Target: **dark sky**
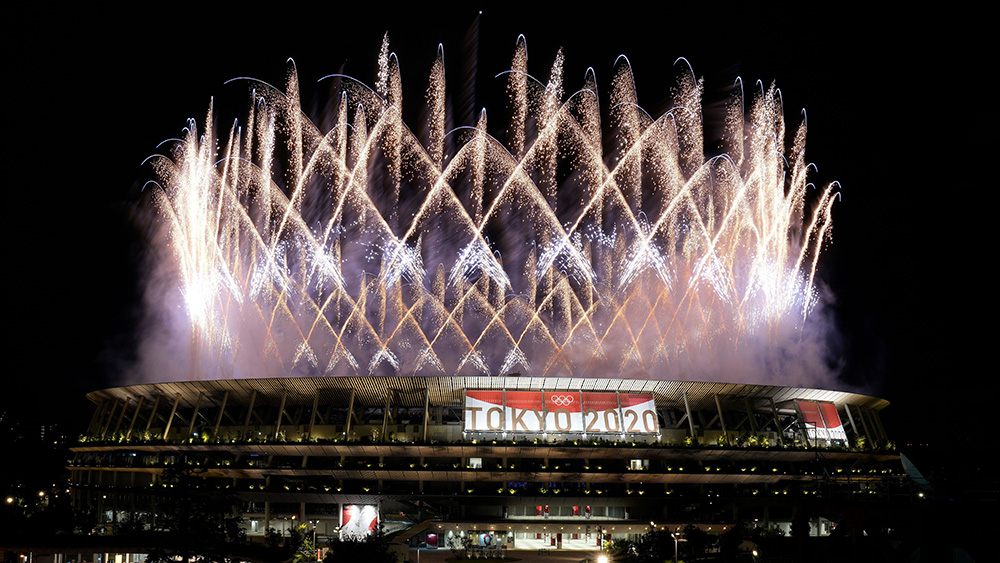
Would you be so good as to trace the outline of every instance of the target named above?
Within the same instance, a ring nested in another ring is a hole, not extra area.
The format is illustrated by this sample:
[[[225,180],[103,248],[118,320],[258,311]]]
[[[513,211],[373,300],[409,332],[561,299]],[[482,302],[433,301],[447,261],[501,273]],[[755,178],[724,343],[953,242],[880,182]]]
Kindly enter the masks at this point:
[[[988,109],[985,82],[993,71],[976,57],[980,41],[960,16],[803,10],[795,6],[751,13],[715,5],[701,10],[626,8],[619,2],[594,13],[552,13],[519,7],[485,6],[479,22],[478,93],[503,93],[503,84],[491,77],[508,67],[517,34],[528,37],[529,71],[545,77],[559,45],[565,48],[567,89],[581,86],[584,68],[592,65],[605,92],[615,57],[624,52],[632,61],[641,105],[656,115],[666,110],[674,60],[683,55],[706,81],[706,102],[720,100],[736,76],[776,83],[783,91],[788,124],[797,124],[800,107],[809,112],[808,159],[818,165],[817,184],[839,179],[843,196],[835,211],[834,244],[822,260],[823,275],[834,292],[847,380],[869,386],[893,403],[884,416],[897,440],[919,440],[947,427],[931,412],[944,406],[985,419],[986,398],[996,387],[993,365],[983,365],[992,274],[977,245],[989,215],[978,193],[989,190],[987,166],[974,156],[988,148],[981,139]],[[115,15],[93,9],[12,13],[4,24],[5,191],[6,291],[9,365],[1,405],[41,416],[71,414],[87,409],[84,392],[114,384],[132,355],[141,313],[139,281],[147,244],[132,218],[142,185],[153,173],[141,164],[161,140],[178,135],[188,117],[203,119],[210,97],[233,91],[224,81],[242,75],[282,84],[286,57],[295,58],[308,100],[316,97],[315,79],[342,70],[372,84],[378,47],[386,30],[402,64],[404,95],[419,101],[438,41],[444,43],[450,81],[461,60],[478,7],[435,11],[283,11],[280,3],[259,11],[187,10],[168,4]],[[964,42],[946,44],[944,31],[959,32]]]

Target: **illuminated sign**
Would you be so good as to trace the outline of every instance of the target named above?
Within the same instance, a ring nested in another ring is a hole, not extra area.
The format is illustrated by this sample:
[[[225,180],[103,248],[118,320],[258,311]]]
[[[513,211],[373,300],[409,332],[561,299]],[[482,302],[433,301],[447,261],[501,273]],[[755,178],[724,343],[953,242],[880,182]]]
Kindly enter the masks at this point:
[[[562,432],[582,432],[584,427],[583,422],[583,413],[581,396],[580,392],[543,392],[546,412],[544,421],[546,430]]]
[[[831,403],[820,403],[805,401],[796,401],[797,407],[805,424],[807,437],[811,439],[836,440],[846,441],[847,437],[835,405]]]
[[[378,507],[374,505],[360,505],[346,504],[342,506],[341,523],[341,529],[340,533],[341,537],[356,539],[362,539],[375,531],[379,520]]]
[[[504,412],[505,418],[504,430],[514,432],[543,431],[543,392],[529,391],[502,391],[505,408]]]
[[[564,391],[534,391],[466,390],[464,425],[464,431],[580,433],[656,434],[659,430],[653,394]]]

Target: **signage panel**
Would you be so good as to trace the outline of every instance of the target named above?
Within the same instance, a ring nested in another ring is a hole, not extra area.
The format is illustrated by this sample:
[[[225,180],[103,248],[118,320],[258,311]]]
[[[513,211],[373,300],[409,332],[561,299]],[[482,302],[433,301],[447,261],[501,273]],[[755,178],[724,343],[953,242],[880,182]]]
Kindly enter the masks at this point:
[[[657,433],[659,429],[653,396],[648,394],[621,393],[619,397],[622,415],[622,424],[626,433]]]
[[[467,391],[465,401],[465,429],[471,431],[501,431],[503,427],[504,416],[503,399],[503,391],[491,391]]]
[[[504,429],[511,432],[539,432],[543,430],[543,412],[544,404],[542,391],[505,391],[505,418]]]
[[[532,391],[466,390],[464,425],[464,431],[513,432],[654,434],[660,432],[653,394],[564,391]]]
[[[847,441],[847,437],[835,405],[830,403],[818,403],[807,401],[796,401],[798,409],[802,416],[808,439],[839,440]]]
[[[362,539],[374,532],[377,527],[379,518],[377,505],[360,505],[346,504],[342,507],[341,537],[346,537],[354,539]]]
[[[560,391],[562,392],[544,392],[545,406],[545,429],[550,432],[584,432],[581,392]]]
[[[589,433],[596,432],[620,433],[622,429],[620,412],[617,393],[584,392],[583,396],[585,419],[585,431]]]

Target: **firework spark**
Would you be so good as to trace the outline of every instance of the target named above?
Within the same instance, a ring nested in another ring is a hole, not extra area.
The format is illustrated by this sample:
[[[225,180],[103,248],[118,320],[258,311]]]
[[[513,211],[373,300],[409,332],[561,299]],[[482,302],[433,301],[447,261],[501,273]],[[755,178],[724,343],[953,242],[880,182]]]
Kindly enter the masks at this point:
[[[420,374],[504,374],[513,371],[538,376],[620,376],[677,373],[700,358],[766,341],[779,325],[801,327],[816,303],[815,272],[820,250],[830,235],[834,184],[809,195],[803,122],[785,153],[785,125],[778,90],[761,88],[746,105],[738,83],[728,107],[722,154],[706,159],[701,116],[702,83],[682,64],[672,109],[655,119],[638,106],[630,65],[623,56],[615,65],[606,127],[602,128],[594,71],[587,69],[583,88],[564,98],[561,50],[546,83],[527,74],[527,48],[520,37],[506,80],[512,117],[502,140],[488,134],[485,109],[476,123],[447,133],[444,51],[439,48],[427,89],[427,133],[419,138],[402,122],[399,64],[384,42],[375,91],[346,76],[331,130],[323,132],[300,110],[298,79],[293,67],[284,91],[253,81],[251,108],[242,127],[234,126],[222,145],[208,133],[200,136],[193,121],[168,155],[151,158],[162,188],[154,196],[162,213],[200,365],[209,365],[210,376]],[[252,373],[234,373],[234,365],[254,366]]]

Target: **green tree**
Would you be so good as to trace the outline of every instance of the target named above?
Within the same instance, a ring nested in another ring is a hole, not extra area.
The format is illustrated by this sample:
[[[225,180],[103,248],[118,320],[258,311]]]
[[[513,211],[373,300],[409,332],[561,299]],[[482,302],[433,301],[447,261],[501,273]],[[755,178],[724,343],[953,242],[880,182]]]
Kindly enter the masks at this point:
[[[683,535],[686,541],[685,547],[687,552],[691,558],[698,557],[704,555],[706,549],[714,543],[714,537],[696,526],[689,524],[683,530]]]
[[[615,540],[608,549],[609,553],[614,557],[616,561],[643,563],[661,563],[666,560],[672,560],[674,551],[674,541],[669,531],[650,531],[633,541],[627,540]]]
[[[380,529],[362,539],[342,539],[336,538],[330,541],[328,553],[324,559],[324,563],[337,563],[347,561],[357,561],[375,563],[398,563],[397,554],[391,550],[388,540]]]
[[[316,561],[316,550],[313,541],[313,537],[310,531],[308,531],[305,524],[301,524],[295,528],[289,530],[290,537],[289,544],[294,553],[292,559],[293,563],[303,563],[307,561]]]
[[[720,551],[723,556],[728,559],[735,559],[739,553],[739,549],[744,539],[745,531],[745,527],[742,523],[738,522],[718,538]]]
[[[157,512],[162,522],[162,533],[158,533],[160,546],[150,551],[148,563],[164,563],[175,561],[179,558],[196,563],[228,563],[233,560],[234,545],[244,544],[245,532],[240,525],[242,521],[236,510],[237,497],[227,490],[212,486],[195,470],[188,466],[173,466],[164,471],[163,482],[166,486],[157,504]]]

